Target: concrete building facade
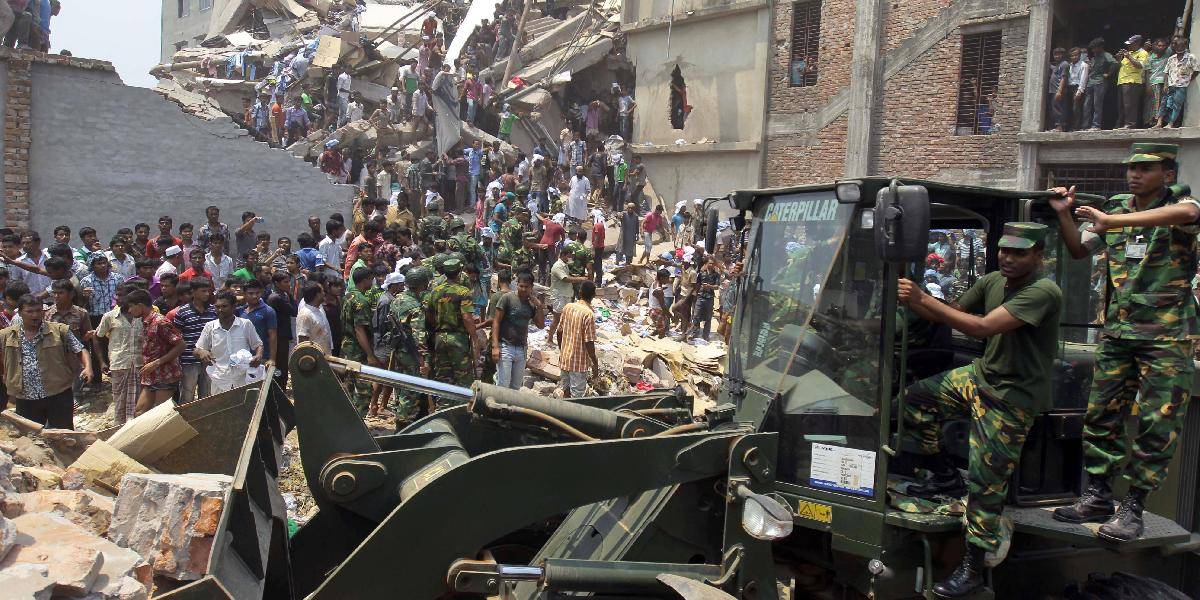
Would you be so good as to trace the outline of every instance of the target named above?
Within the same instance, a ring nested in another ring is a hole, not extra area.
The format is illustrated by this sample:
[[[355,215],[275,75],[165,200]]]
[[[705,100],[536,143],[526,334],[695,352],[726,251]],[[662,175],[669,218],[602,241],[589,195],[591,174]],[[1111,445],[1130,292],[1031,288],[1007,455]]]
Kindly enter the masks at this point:
[[[198,46],[207,36],[213,16],[219,13],[230,0],[162,0],[160,52],[160,62],[169,62],[172,55],[179,49],[185,47]]]
[[[1133,33],[1169,37],[1184,9],[1184,1],[1167,0],[1150,6],[1131,0],[857,0],[805,0],[772,4],[772,50],[762,182],[769,187],[824,182],[862,175],[893,175],[1008,188],[1040,189],[1054,182],[1077,181],[1088,191],[1106,194],[1123,185],[1122,160],[1134,140],[1179,142],[1183,147],[1181,178],[1200,177],[1200,109],[1189,106],[1182,128],[1171,130],[1119,130],[1048,132],[1049,54],[1053,47],[1085,46],[1093,37],[1104,36],[1113,52]],[[795,76],[797,58],[817,64],[799,81]],[[1200,48],[1195,13],[1190,16],[1193,48]],[[817,44],[796,33],[808,28],[820,31]],[[813,62],[810,53],[796,52],[798,45],[819,49]]]
[[[353,186],[334,185],[313,165],[257,141],[227,118],[208,121],[184,113],[179,106],[148,89],[124,85],[108,62],[4,49],[0,51],[0,114],[4,114],[4,134],[0,147],[4,160],[2,223],[5,227],[35,229],[47,240],[54,226],[64,223],[76,230],[83,225],[95,226],[101,239],[106,241],[119,229],[139,222],[154,223],[161,214],[171,215],[177,223],[202,224],[207,205],[219,206],[224,222],[235,223],[242,211],[250,209],[266,219],[256,230],[291,236],[307,229],[307,215],[350,214]]]
[[[621,29],[626,34],[628,56],[635,69],[635,98],[637,108],[632,129],[631,152],[642,157],[656,194],[667,203],[721,194],[733,189],[758,187],[762,182],[762,154],[768,70],[771,6],[766,0],[624,0]],[[680,103],[691,107],[683,119],[678,112]]]

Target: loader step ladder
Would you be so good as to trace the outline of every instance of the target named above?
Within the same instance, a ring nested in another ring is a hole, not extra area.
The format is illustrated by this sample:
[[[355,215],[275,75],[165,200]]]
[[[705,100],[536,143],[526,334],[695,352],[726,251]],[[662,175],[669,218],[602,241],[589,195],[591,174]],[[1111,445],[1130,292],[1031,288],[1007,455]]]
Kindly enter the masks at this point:
[[[1184,543],[1191,539],[1191,533],[1172,520],[1148,511],[1144,513],[1145,530],[1142,536],[1128,542],[1115,542],[1095,535],[1100,523],[1078,524],[1064,523],[1053,519],[1053,506],[1043,507],[1018,507],[1010,505],[1005,507],[1005,514],[1013,520],[1015,532],[1047,538],[1069,543],[1079,547],[1093,547],[1106,548],[1121,552],[1132,552]],[[890,511],[886,517],[886,523],[911,530],[928,533],[949,532],[961,530],[961,516],[909,513]]]
[[[1192,534],[1171,519],[1146,511],[1143,516],[1145,527],[1143,535],[1136,539],[1126,542],[1115,542],[1095,535],[1100,523],[1076,524],[1060,522],[1053,518],[1053,507],[1024,507],[1006,507],[1006,512],[1013,520],[1016,531],[1071,543],[1077,546],[1104,547],[1121,552],[1132,552],[1187,542]]]

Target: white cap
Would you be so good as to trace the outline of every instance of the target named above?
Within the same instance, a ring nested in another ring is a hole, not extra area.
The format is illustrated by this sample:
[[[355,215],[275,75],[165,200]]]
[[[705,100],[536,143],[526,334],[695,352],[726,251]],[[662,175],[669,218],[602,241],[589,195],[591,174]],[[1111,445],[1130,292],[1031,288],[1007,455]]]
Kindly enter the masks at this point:
[[[182,249],[177,245],[172,245],[165,250],[164,253],[166,257],[172,257],[181,253]]]
[[[405,283],[405,275],[398,273],[394,272],[389,274],[385,277],[384,284],[384,288],[389,287],[394,284],[401,284]]]

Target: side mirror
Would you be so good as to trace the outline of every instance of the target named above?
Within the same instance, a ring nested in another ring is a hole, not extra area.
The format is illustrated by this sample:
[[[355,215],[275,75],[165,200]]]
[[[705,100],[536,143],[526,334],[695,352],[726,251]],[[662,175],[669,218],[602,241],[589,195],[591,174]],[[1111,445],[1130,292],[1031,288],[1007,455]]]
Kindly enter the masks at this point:
[[[919,262],[924,260],[928,253],[930,217],[929,197],[927,189],[922,186],[902,186],[893,181],[891,185],[880,190],[877,195],[874,222],[874,231],[876,250],[881,259],[887,262]]]
[[[705,252],[712,255],[715,251],[716,245],[717,226],[720,219],[718,209],[710,209],[706,212],[705,243]]]

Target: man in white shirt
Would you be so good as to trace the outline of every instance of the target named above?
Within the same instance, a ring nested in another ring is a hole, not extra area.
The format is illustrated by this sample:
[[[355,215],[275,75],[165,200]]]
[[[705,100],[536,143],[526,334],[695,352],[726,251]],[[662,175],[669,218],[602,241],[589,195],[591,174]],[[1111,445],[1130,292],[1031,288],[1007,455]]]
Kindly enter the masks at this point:
[[[575,173],[570,182],[570,189],[568,203],[565,211],[567,216],[582,222],[587,217],[587,199],[591,192],[591,185],[589,179],[586,177],[583,166],[576,166]]]
[[[231,276],[234,270],[234,265],[233,261],[224,251],[225,238],[219,234],[215,234],[209,237],[209,251],[205,257],[205,269],[212,274],[214,281],[214,287],[220,287]]]
[[[252,368],[258,366],[262,362],[263,344],[252,323],[247,319],[234,316],[234,310],[237,305],[237,298],[232,292],[224,291],[217,295],[214,307],[217,319],[206,324],[195,345],[194,356],[204,364],[209,365],[208,372],[211,382],[210,392],[215,395],[246,384],[246,368],[238,366],[231,366],[231,357],[243,349],[254,355],[248,365]]]
[[[39,234],[33,231],[27,231],[21,234],[21,242],[23,253],[15,261],[37,267],[44,270],[44,264],[47,259],[41,248],[41,242]],[[30,287],[30,293],[36,296],[43,293],[49,286],[51,281],[49,277],[38,272],[15,268],[10,270],[10,279],[23,281]]]
[[[155,279],[160,280],[163,275],[167,273],[179,274],[179,268],[183,261],[183,256],[182,249],[178,246],[170,246],[164,252],[164,261],[158,268],[155,274]]]
[[[410,111],[414,121],[415,131],[423,131],[428,123],[426,116],[427,111],[432,108],[429,102],[428,95],[423,85],[413,92]]]
[[[332,340],[331,329],[323,309],[324,301],[324,291],[322,285],[318,283],[307,283],[302,292],[302,298],[298,306],[296,322],[296,336],[299,343],[310,341],[318,345],[324,354],[329,355],[332,350]]]
[[[109,260],[112,266],[112,271],[126,279],[133,277],[136,272],[136,259],[131,255],[127,253],[128,248],[124,239],[119,236],[115,236],[110,243],[110,250],[104,253]]]
[[[341,67],[337,80],[338,116],[339,116],[338,125],[339,127],[345,124],[349,105],[352,80],[349,70],[345,67]]]
[[[329,271],[340,276],[340,267],[343,263],[342,237],[346,230],[342,223],[333,219],[326,221],[327,236],[318,243],[318,253],[324,258],[325,268]]]
[[[364,111],[363,107],[360,101],[358,92],[353,92],[351,95],[350,101],[347,107],[347,122],[353,122],[363,119]]]

